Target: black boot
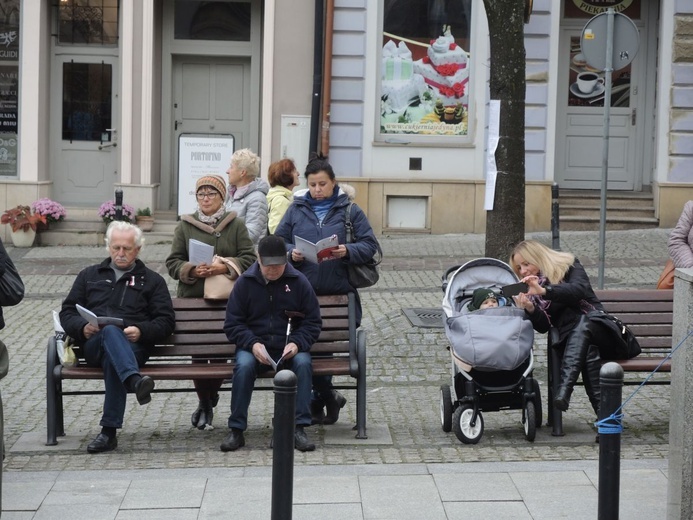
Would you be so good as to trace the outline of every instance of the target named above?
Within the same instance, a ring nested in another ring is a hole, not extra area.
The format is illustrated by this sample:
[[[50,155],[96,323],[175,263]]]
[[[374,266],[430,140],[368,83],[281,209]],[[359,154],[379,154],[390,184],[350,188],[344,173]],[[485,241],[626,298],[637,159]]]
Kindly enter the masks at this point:
[[[584,315],[578,323],[567,339],[560,370],[560,382],[553,403],[555,407],[562,411],[566,411],[569,407],[569,403],[573,388],[584,365],[587,352],[590,346],[592,336],[589,326],[589,319]]]
[[[198,407],[192,415],[191,420],[192,425],[200,430],[209,430],[213,429],[212,423],[214,414],[213,411],[213,401],[210,399],[201,399],[199,402]]]
[[[591,345],[588,350],[586,355],[584,367],[582,372],[582,376],[585,387],[585,391],[598,418],[599,418],[599,412],[601,395],[600,388],[600,376],[601,362],[599,350],[595,345]]]
[[[321,399],[311,399],[311,406],[312,424],[323,424],[325,417],[325,413],[324,409],[325,407],[325,402]]]
[[[346,398],[341,394],[335,390],[332,390],[326,400],[326,415],[323,424],[329,425],[338,422],[340,411],[346,404]]]

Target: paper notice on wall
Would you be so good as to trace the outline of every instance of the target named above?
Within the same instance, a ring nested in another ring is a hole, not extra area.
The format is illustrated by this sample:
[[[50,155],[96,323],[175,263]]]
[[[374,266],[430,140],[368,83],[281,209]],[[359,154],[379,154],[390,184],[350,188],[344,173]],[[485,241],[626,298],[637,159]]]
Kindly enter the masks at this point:
[[[495,197],[495,190],[497,175],[497,169],[495,155],[499,140],[500,100],[489,100],[489,107],[488,130],[487,152],[485,202],[484,209],[488,211],[493,210]]]

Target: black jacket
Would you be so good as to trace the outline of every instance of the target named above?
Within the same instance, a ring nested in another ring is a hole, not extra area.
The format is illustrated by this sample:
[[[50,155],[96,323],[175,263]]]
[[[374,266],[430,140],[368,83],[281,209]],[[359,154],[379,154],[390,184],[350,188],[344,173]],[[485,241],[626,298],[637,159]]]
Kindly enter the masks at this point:
[[[80,304],[99,316],[123,318],[125,327],[136,326],[141,332],[140,345],[151,346],[166,339],[173,331],[175,324],[175,316],[169,291],[166,283],[162,276],[145,266],[143,262],[137,260],[133,270],[125,274],[116,283],[114,270],[109,266],[112,259],[108,258],[101,263],[85,268],[78,275],[67,297],[63,302],[60,314],[60,320],[65,332],[79,344],[83,344],[86,340],[83,334],[83,329],[87,322],[77,311],[75,305]]]
[[[588,276],[580,262],[576,259],[574,263],[568,270],[564,278],[560,283],[551,286],[554,288],[543,297],[549,305],[543,310],[535,305],[534,312],[528,316],[537,332],[546,333],[552,325],[558,329],[561,343],[573,329],[581,316],[592,309],[603,310],[603,306],[593,291]]]
[[[314,291],[305,276],[288,264],[282,277],[275,281],[266,283],[257,261],[238,278],[228,301],[224,328],[227,338],[239,348],[250,351],[255,342],[263,343],[274,359],[278,358],[287,343],[294,342],[302,352],[308,352],[319,337],[322,325],[319,303]],[[295,311],[305,314],[302,319],[292,319],[292,327],[288,342],[286,336],[288,321],[287,311]]]

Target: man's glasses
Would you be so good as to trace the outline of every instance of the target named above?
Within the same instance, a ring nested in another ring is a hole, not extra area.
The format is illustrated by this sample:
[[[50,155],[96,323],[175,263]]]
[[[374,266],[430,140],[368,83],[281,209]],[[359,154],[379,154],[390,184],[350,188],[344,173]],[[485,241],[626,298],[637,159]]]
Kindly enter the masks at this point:
[[[196,196],[198,200],[202,200],[206,198],[210,199],[210,200],[215,198],[219,195],[216,191],[214,192],[197,192]]]

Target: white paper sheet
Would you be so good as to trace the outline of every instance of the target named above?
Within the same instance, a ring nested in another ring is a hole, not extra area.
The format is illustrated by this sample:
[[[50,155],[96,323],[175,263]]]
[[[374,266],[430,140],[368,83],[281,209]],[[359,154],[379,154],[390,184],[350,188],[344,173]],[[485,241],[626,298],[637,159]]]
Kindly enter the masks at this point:
[[[487,150],[486,179],[485,200],[484,209],[488,211],[494,209],[495,191],[497,176],[497,168],[495,156],[499,140],[500,100],[489,100],[489,107],[488,132]]]
[[[194,265],[199,265],[203,263],[210,265],[212,264],[214,253],[214,247],[210,245],[191,238],[189,241],[189,261]]]

